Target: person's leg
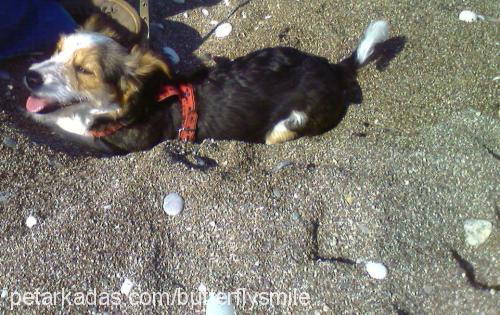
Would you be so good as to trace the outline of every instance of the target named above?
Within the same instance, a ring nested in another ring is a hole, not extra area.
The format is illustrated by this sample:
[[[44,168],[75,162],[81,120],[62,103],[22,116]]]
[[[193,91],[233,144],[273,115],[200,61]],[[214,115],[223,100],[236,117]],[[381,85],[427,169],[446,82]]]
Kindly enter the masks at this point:
[[[77,25],[72,18],[56,0],[0,0],[0,60],[7,58],[49,50],[53,47],[62,33],[70,33],[76,29]]]

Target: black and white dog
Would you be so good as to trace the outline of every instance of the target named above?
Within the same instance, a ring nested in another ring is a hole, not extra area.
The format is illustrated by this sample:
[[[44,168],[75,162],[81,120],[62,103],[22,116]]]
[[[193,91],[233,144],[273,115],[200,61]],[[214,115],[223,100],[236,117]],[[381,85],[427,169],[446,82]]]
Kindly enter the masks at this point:
[[[118,43],[112,31],[94,18],[81,31],[62,37],[53,56],[48,60],[32,65],[26,75],[25,80],[31,94],[25,108],[36,121],[53,126],[65,132],[104,143],[112,150],[126,152],[147,149],[166,139],[175,139],[178,135],[178,129],[183,127],[183,115],[178,96],[159,100],[158,95],[167,86],[192,85],[196,107],[197,121],[194,141],[210,138],[217,139],[228,139],[275,144],[305,136],[320,134],[334,127],[339,121],[343,112],[349,86],[355,79],[356,71],[370,59],[376,45],[388,39],[388,24],[384,21],[375,21],[368,26],[357,48],[351,56],[337,64],[332,64],[326,59],[284,47],[262,49],[245,56],[200,71],[188,78],[173,78],[167,64],[152,52],[138,47],[128,50]]]

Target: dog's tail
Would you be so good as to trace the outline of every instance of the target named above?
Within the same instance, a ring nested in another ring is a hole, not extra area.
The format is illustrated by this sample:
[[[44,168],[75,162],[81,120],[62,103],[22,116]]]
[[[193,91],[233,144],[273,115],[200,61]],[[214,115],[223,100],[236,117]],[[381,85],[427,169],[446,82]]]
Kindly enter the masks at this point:
[[[373,55],[376,45],[383,42],[387,40],[389,36],[389,25],[386,21],[381,20],[377,21],[372,21],[366,29],[356,49],[351,56],[345,59],[342,63],[347,65],[354,70],[358,69],[367,63]]]

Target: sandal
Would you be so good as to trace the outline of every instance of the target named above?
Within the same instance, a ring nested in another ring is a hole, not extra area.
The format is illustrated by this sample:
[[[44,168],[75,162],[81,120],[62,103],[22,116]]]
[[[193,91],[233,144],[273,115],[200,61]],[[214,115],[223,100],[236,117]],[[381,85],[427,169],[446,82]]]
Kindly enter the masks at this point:
[[[129,3],[124,0],[59,0],[59,2],[72,16],[78,24],[82,25],[92,14],[99,13],[103,13],[109,17],[115,22],[126,29],[131,35],[136,43],[140,43],[144,45],[147,35],[147,25],[139,16],[137,12]]]

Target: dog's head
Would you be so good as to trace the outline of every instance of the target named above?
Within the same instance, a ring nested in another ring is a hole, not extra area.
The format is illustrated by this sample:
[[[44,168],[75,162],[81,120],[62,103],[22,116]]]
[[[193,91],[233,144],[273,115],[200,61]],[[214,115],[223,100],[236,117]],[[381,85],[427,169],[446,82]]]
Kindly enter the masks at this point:
[[[89,131],[97,120],[118,120],[124,118],[131,112],[140,110],[135,99],[140,93],[150,78],[160,76],[168,78],[170,74],[169,68],[165,62],[151,52],[136,46],[129,51],[112,38],[113,34],[109,29],[93,30],[84,29],[73,34],[62,36],[53,55],[49,59],[31,66],[25,76],[25,82],[31,93],[26,104],[26,109],[31,116],[40,122],[57,126],[68,132],[82,136],[89,136]]]

